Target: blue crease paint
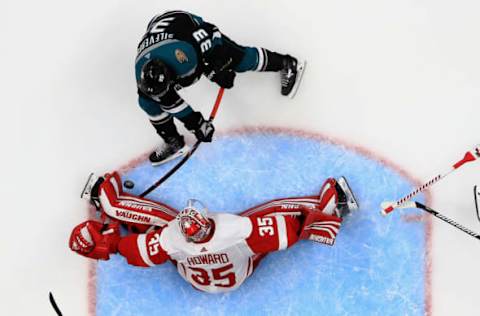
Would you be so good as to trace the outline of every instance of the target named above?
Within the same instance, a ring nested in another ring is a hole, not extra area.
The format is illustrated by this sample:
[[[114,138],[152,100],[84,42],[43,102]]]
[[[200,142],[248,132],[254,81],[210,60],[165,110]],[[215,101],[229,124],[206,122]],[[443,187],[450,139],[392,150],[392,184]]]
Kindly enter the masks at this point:
[[[334,246],[330,247],[303,240],[286,251],[269,254],[249,279],[235,292],[217,295],[203,293],[195,290],[178,275],[174,266],[169,263],[152,268],[140,268],[127,265],[122,257],[114,255],[110,261],[99,263],[97,267],[97,302],[96,309],[97,315],[158,315],[162,314],[221,315],[424,315],[426,307],[425,296],[426,223],[402,220],[400,212],[395,212],[383,219],[379,214],[379,205],[384,200],[393,200],[411,191],[414,185],[394,170],[375,160],[341,146],[308,137],[262,131],[222,136],[210,144],[203,145],[184,167],[147,197],[181,209],[189,198],[201,199],[212,211],[238,213],[253,206],[275,198],[317,194],[326,177],[346,176],[360,203],[360,210],[345,220]],[[139,194],[174,165],[175,161],[153,168],[145,161],[126,173],[123,178],[135,181],[135,188],[129,192]],[[409,215],[418,215],[420,211],[408,210]]]

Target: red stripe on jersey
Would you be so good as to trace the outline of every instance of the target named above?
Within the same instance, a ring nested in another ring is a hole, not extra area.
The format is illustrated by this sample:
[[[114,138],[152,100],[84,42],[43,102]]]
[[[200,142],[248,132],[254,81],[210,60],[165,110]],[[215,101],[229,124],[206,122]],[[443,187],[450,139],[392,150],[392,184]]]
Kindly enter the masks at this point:
[[[170,259],[168,255],[160,244],[160,238],[161,230],[156,230],[146,234],[135,234],[127,236],[121,239],[118,248],[119,253],[126,258],[128,263],[137,266],[147,267],[155,265],[161,264]]]
[[[161,246],[160,240],[160,236],[162,229],[158,229],[160,230],[155,230],[151,232],[146,235],[146,245],[145,245],[149,259],[156,265],[161,264],[170,259],[167,253]]]
[[[285,216],[285,218],[287,229],[287,233],[288,247],[290,247],[296,243],[299,239],[300,230],[301,226],[301,220],[297,217]]]
[[[248,245],[254,253],[266,253],[289,247],[295,243],[298,239],[298,233],[300,226],[300,222],[296,217],[288,216],[265,216],[263,217],[249,217],[252,224],[252,231],[250,235],[246,240]]]
[[[150,266],[145,262],[144,262],[137,246],[137,235],[130,235],[121,239],[118,246],[118,250],[121,255],[126,258],[128,263],[132,265],[144,267]]]

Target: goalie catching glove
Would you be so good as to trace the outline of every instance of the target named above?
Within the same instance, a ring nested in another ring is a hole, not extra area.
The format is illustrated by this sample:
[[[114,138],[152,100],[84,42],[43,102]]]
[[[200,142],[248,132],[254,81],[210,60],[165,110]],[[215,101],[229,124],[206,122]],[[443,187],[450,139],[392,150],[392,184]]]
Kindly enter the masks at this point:
[[[69,245],[70,249],[83,256],[94,259],[108,260],[111,253],[116,253],[118,244],[120,237],[119,224],[115,222],[107,225],[94,221],[87,221],[75,227],[70,236]]]

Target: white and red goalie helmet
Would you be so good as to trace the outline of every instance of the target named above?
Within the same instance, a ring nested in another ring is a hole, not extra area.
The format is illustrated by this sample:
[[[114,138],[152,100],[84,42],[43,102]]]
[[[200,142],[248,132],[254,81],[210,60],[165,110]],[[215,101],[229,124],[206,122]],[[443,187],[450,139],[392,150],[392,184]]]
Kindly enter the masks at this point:
[[[207,218],[207,209],[199,200],[191,199],[187,201],[187,206],[177,215],[177,219],[180,229],[182,233],[185,237],[187,241],[196,242],[201,242],[205,240],[209,237],[212,227],[211,221]]]

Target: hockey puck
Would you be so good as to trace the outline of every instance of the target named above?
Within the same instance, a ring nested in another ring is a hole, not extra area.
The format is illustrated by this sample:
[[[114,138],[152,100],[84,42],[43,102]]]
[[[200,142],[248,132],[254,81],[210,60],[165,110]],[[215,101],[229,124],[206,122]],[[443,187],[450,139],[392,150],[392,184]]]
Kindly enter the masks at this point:
[[[134,182],[130,180],[125,180],[123,184],[125,188],[129,189],[133,189],[134,187]]]

